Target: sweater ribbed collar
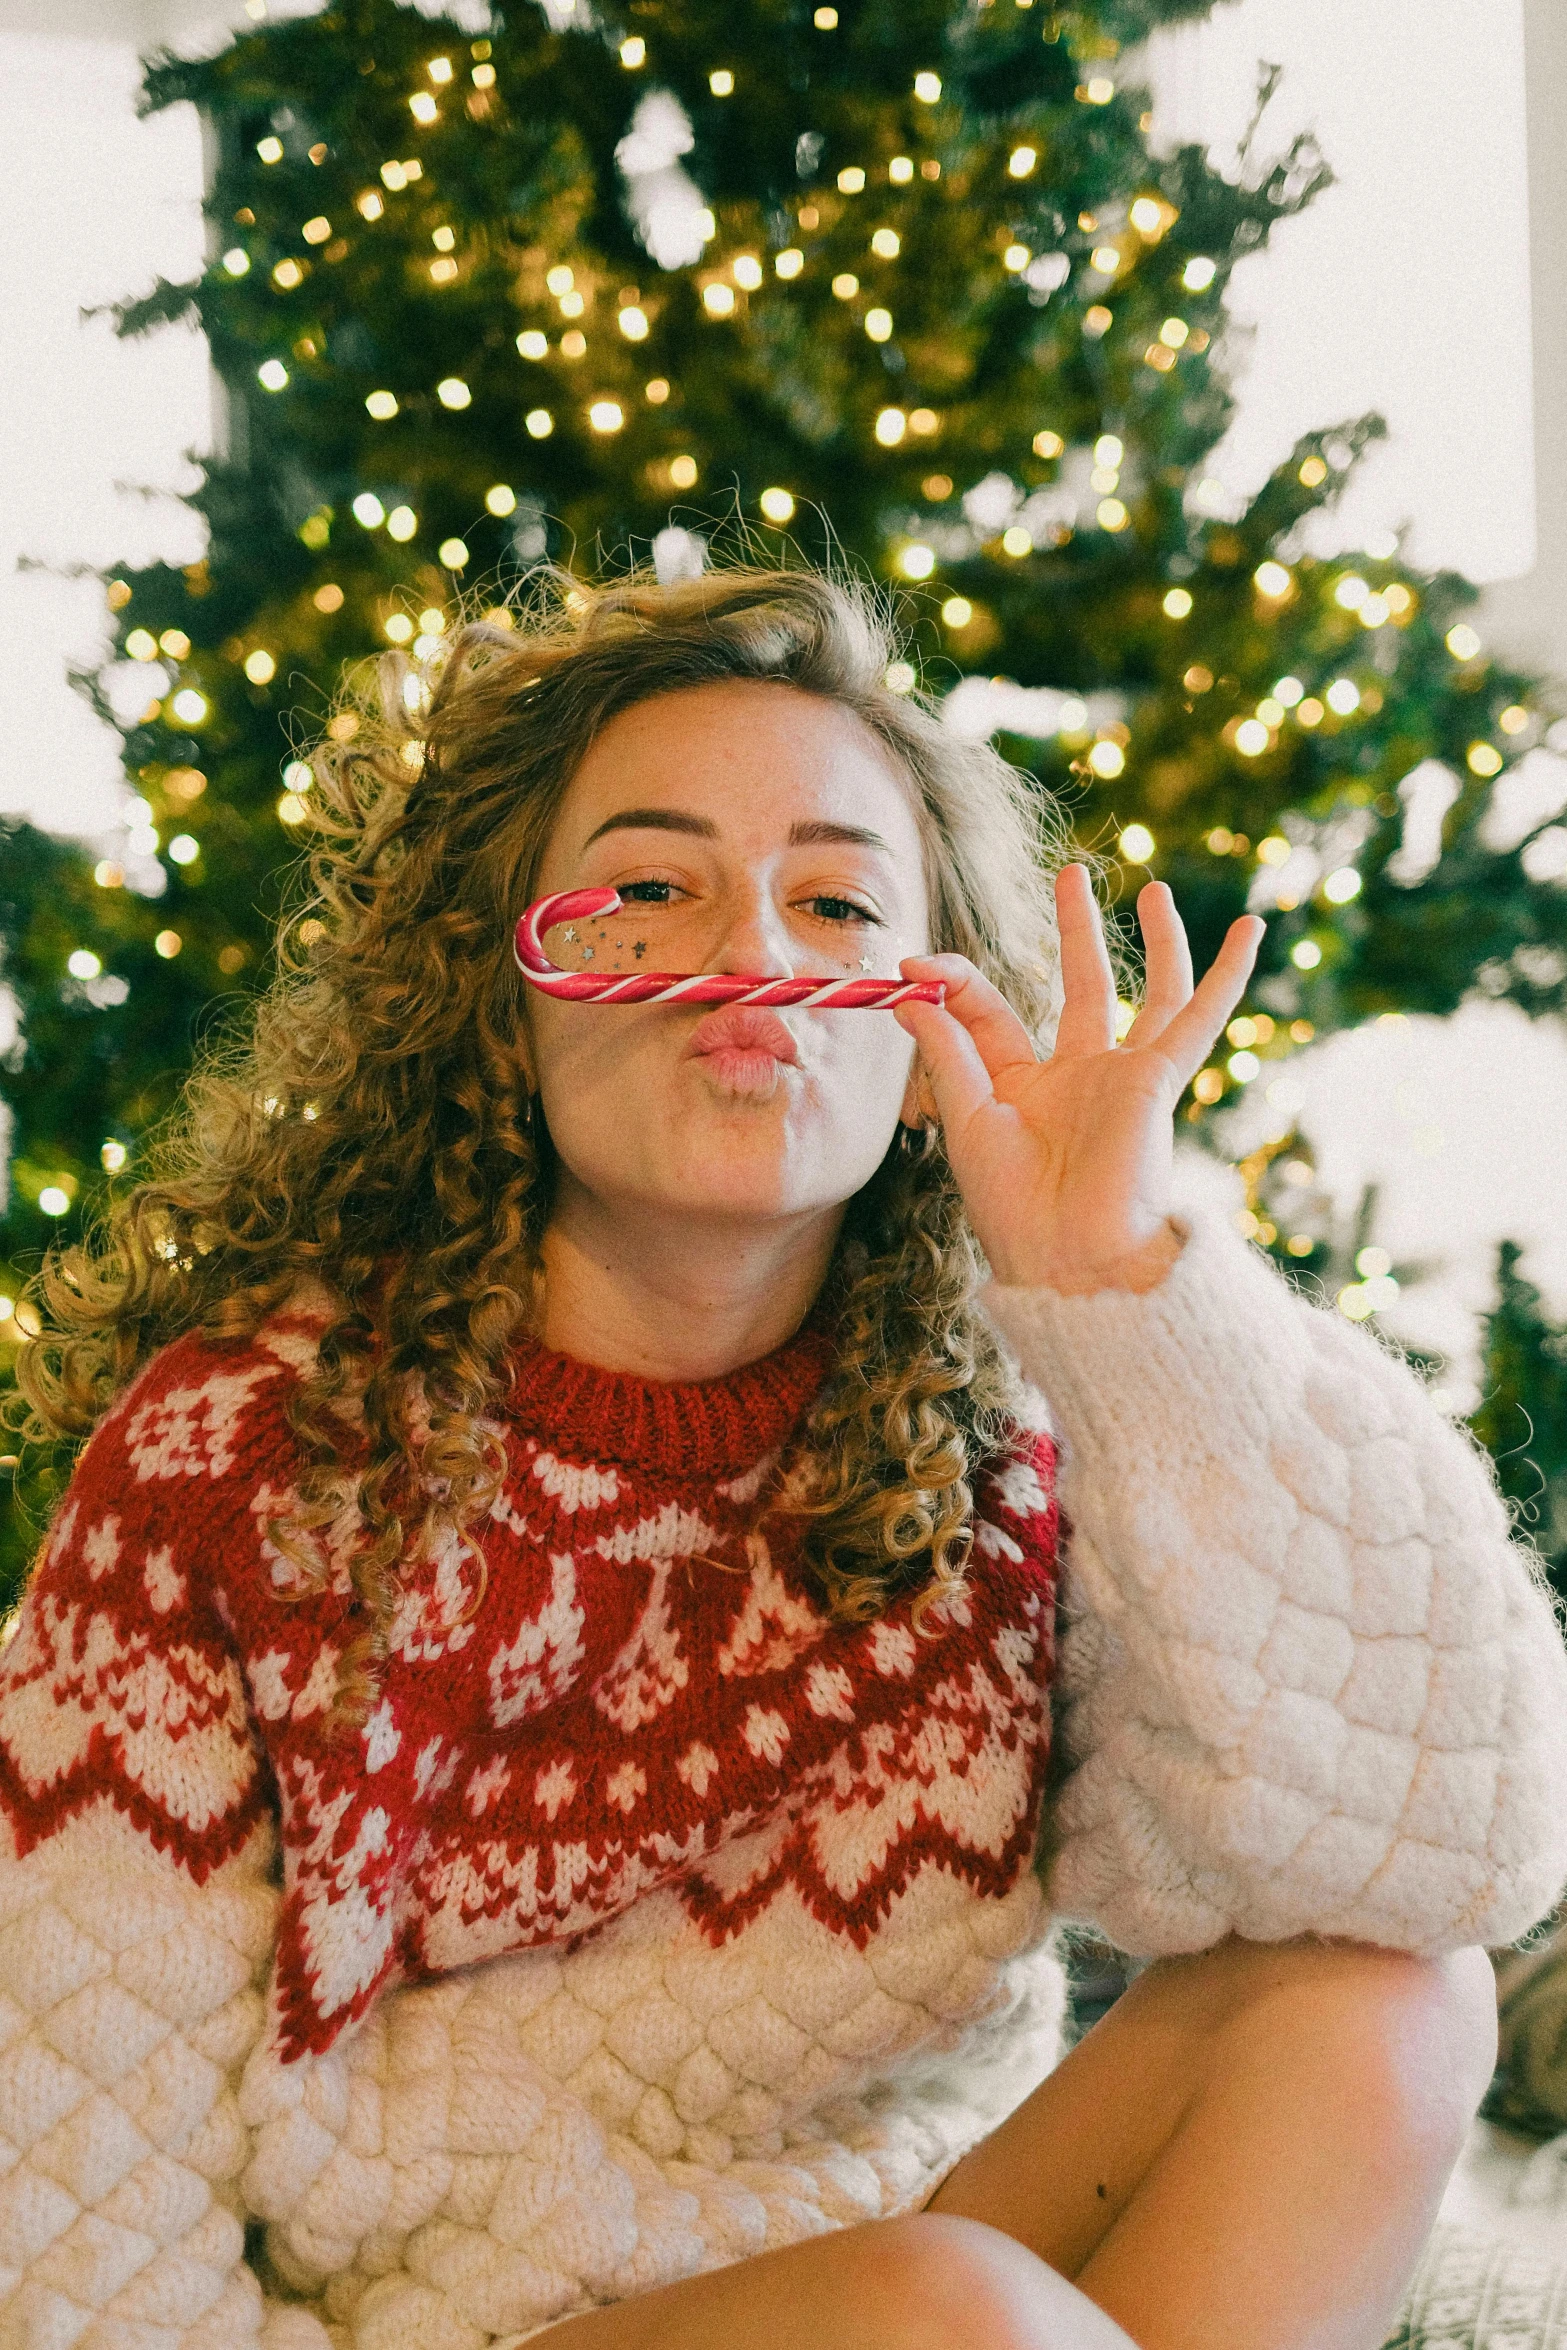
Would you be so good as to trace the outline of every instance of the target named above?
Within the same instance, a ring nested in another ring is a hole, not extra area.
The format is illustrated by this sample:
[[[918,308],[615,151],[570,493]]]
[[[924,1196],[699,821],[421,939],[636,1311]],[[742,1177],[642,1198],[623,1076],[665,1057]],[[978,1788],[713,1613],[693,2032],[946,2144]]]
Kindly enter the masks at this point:
[[[790,1435],[821,1388],[836,1350],[832,1318],[820,1305],[785,1345],[721,1378],[698,1382],[659,1382],[601,1368],[527,1338],[517,1349],[512,1409],[519,1426],[542,1443],[576,1458],[609,1461],[668,1477],[725,1477],[747,1470]]]

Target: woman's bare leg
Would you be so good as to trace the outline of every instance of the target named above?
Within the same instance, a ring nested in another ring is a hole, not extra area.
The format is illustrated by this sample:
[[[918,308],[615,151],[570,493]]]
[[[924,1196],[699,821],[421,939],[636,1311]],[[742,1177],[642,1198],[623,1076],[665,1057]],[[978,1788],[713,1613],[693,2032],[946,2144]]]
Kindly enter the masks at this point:
[[[999,2227],[1080,2286],[1146,2350],[1378,2350],[1389,2328],[1494,2063],[1495,2006],[1490,1964],[1477,1948],[1436,1963],[1343,1941],[1254,1944],[1231,1940],[1213,1951],[1151,1966],[1015,2115],[952,2172],[929,2209]]]
[[[553,2328],[548,2350],[674,2350],[1137,2350],[1124,2332],[1090,2300],[1011,2237],[969,2219],[917,2215],[849,2227],[608,2308]]]

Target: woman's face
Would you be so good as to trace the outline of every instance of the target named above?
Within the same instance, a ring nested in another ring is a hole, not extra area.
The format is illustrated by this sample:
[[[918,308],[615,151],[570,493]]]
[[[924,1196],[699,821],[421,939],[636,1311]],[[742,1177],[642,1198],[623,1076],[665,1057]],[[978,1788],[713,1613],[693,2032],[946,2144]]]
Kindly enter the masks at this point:
[[[900,957],[930,950],[922,850],[906,787],[874,734],[852,713],[789,686],[730,681],[668,693],[618,715],[599,733],[570,783],[543,858],[537,893],[613,885],[624,904],[611,920],[550,930],[545,944],[558,965],[609,975],[621,970],[896,976]],[[912,1117],[912,1043],[887,1013],[574,1004],[529,991],[525,1014],[530,1070],[562,1168],[557,1216],[575,1185],[603,1207],[666,1210],[749,1222],[798,1217],[840,1206],[872,1176],[903,1113]]]

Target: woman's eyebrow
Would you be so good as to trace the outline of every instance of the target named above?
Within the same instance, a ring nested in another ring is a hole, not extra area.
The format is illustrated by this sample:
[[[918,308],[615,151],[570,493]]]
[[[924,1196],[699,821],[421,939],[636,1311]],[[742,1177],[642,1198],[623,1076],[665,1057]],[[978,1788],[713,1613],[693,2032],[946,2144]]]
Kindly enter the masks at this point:
[[[882,836],[868,828],[821,819],[799,821],[790,827],[789,845],[843,844],[867,847],[891,855],[889,845]]]
[[[718,838],[719,828],[712,819],[676,809],[647,808],[622,811],[605,820],[585,841],[584,848],[610,832],[623,829],[652,829],[686,834],[709,839]],[[866,847],[891,855],[889,845],[881,835],[868,828],[821,819],[797,821],[789,830],[789,845],[841,844]]]
[[[620,812],[605,820],[588,838],[585,847],[611,831],[623,829],[650,829],[684,833],[705,838],[717,838],[719,829],[714,820],[681,810],[653,808],[635,809]]]

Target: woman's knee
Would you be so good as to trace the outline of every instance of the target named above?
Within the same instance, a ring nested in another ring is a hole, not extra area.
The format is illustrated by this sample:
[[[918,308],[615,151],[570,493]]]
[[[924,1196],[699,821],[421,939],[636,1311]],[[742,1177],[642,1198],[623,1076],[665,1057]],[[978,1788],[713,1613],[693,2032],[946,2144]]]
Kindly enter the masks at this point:
[[[1484,1949],[1470,1947],[1437,1959],[1410,1961],[1414,1979],[1405,1978],[1394,2019],[1406,2039],[1408,2067],[1438,2115],[1447,2115],[1455,2153],[1468,2131],[1494,2072],[1497,2057],[1498,2025],[1495,1974]]]
[[[1246,2029],[1265,2043],[1327,2052],[1343,2088],[1402,2145],[1428,2147],[1436,2157],[1455,2158],[1490,2080],[1496,2059],[1497,2025],[1494,1976],[1486,1953],[1476,1946],[1433,1959],[1348,1941],[1310,1941],[1283,1946],[1299,1957],[1284,1971],[1258,1967],[1254,1996],[1236,2010]]]
[[[1010,2254],[1034,2257],[981,2221],[938,2214],[921,2214],[872,2224],[855,2232],[856,2272],[866,2312],[875,2314],[876,2337],[907,2344],[910,2350],[951,2343],[954,2350],[994,2343],[998,2350],[1023,2350],[1003,2325],[998,2333],[996,2301],[1006,2299],[1013,2264]]]
[[[862,2337],[897,2344],[900,2350],[1133,2350],[1126,2334],[1067,2280],[1012,2237],[984,2222],[953,2215],[930,2213],[870,2224],[855,2232],[860,2258],[858,2279],[876,2328]]]

